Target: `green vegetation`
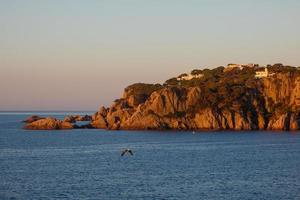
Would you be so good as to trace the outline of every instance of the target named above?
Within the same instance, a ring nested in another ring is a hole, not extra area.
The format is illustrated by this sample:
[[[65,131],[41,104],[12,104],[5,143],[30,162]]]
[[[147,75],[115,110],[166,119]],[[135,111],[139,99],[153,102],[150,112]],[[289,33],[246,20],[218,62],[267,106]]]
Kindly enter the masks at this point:
[[[172,79],[168,79],[164,84],[164,86],[169,85],[179,85],[180,81],[177,80],[177,78],[170,78]]]
[[[192,76],[193,75],[197,75],[202,74],[202,70],[196,69],[195,69],[191,71]]]
[[[163,86],[160,84],[152,84],[140,83],[136,83],[132,85],[131,85],[126,88],[125,87],[125,92],[128,92],[133,95],[141,95],[141,94],[149,96],[147,95],[149,95],[153,92],[162,88]]]
[[[286,66],[280,63],[276,63],[278,64],[274,64],[272,67],[272,65],[268,65],[267,67],[270,72],[273,73],[283,73],[292,72],[297,73],[300,71],[295,67],[294,67],[286,65]]]
[[[203,77],[199,78],[195,78],[190,80],[177,80],[177,78],[172,78],[168,80],[164,83],[164,86],[169,86],[192,87],[204,87],[211,88],[218,87],[219,84],[223,84],[225,83],[229,85],[244,85],[249,88],[256,88],[258,80],[254,78],[255,72],[257,68],[257,64],[255,68],[249,67],[245,67],[241,70],[238,68],[234,68],[231,70],[224,72],[224,68],[223,66],[212,69],[202,69],[204,70],[196,69],[192,70],[191,74],[194,75],[203,74]],[[299,73],[300,75],[300,71],[297,67],[286,66],[280,63],[272,65],[267,65],[270,73],[284,73],[288,72],[295,73]],[[186,75],[187,74],[181,74],[179,77]]]

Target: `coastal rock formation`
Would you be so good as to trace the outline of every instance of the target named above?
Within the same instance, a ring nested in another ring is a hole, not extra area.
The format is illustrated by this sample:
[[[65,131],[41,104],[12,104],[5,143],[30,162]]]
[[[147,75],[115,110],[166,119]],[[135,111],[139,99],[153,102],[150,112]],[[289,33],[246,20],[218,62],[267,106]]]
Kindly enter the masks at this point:
[[[300,130],[300,113],[296,114],[292,114],[290,117],[290,122],[289,127],[290,125],[290,130],[294,131],[299,130]]]
[[[24,129],[42,130],[49,130],[66,129],[71,129],[75,127],[71,124],[71,123],[59,120],[54,118],[48,117],[49,118],[40,119],[36,121],[29,123],[24,126]]]
[[[67,122],[74,123],[77,121],[92,121],[92,116],[86,115],[82,116],[78,115],[74,116],[73,115],[69,115],[65,117],[63,121]]]
[[[123,129],[134,130],[138,129],[143,130],[163,130],[167,129],[186,130],[282,130],[287,131],[291,130],[296,131],[300,129],[300,69],[298,68],[276,64],[265,68],[260,67],[257,65],[240,65],[240,67],[230,67],[230,71],[223,67],[219,67],[214,69],[192,70],[190,79],[172,78],[168,80],[163,84],[151,84],[137,83],[126,87],[121,98],[114,101],[110,108],[101,107],[98,112],[91,116],[67,116],[63,122],[50,119],[41,121],[39,120],[28,125],[28,127],[35,128],[35,127],[55,129],[68,128],[76,121],[91,121],[90,124],[81,127],[73,126],[75,128],[93,128],[118,130]]]
[[[90,125],[95,128],[102,129],[106,129],[108,124],[106,120],[106,118],[108,111],[105,107],[102,106],[99,110],[99,111],[94,114],[91,118],[92,118],[92,121]]]
[[[92,120],[92,116],[88,115],[84,115],[84,116],[77,115],[75,118],[75,121],[91,121]]]
[[[95,128],[120,129],[163,129],[192,130],[212,129],[215,130],[299,130],[300,124],[300,72],[297,68],[281,66],[276,65],[268,67],[271,75],[263,78],[255,78],[255,67],[248,67],[241,69],[224,70],[222,67],[211,70],[206,70],[204,76],[190,80],[170,79],[163,85],[154,84],[156,85],[137,83],[126,88],[122,97],[114,102],[110,108],[102,108],[93,116],[92,123]]]
[[[64,122],[75,123],[76,121],[76,120],[75,116],[69,115],[67,116],[63,119]]]

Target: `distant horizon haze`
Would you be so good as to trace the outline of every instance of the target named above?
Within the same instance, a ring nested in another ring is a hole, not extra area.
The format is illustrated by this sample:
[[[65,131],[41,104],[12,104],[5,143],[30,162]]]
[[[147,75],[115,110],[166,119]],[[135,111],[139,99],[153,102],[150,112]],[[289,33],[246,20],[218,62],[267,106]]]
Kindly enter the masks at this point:
[[[225,66],[229,63],[255,63],[263,65],[278,63],[294,66],[300,66],[300,11],[300,0],[288,0],[284,1],[276,0],[247,0],[243,1],[235,0],[186,0],[147,1],[131,0],[127,1],[107,0],[76,1],[60,0],[46,0],[42,1],[30,0],[0,0],[0,111],[97,111],[101,105],[108,106],[116,99],[121,96],[125,87],[136,82],[153,83],[162,83],[168,79],[195,69],[211,68],[221,66]]]

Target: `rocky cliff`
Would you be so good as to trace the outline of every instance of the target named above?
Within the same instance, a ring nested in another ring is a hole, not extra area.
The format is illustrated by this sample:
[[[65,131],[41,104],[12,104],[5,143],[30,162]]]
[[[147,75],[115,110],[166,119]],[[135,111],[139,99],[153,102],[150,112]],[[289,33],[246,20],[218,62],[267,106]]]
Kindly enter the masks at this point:
[[[197,70],[197,73],[203,73],[204,77],[187,80],[179,80],[175,78],[170,79],[162,85],[143,84],[141,83],[128,86],[125,90],[122,98],[118,99],[108,108],[101,107],[99,111],[94,114],[91,125],[96,128],[113,129],[155,129],[200,130],[204,129],[225,130],[299,130],[300,126],[300,72],[299,68],[278,65],[268,66],[269,76],[261,78],[255,78],[256,67],[248,67],[241,69],[226,70],[222,67],[210,70]]]
[[[198,69],[192,71],[188,79],[184,79],[176,77],[168,80],[163,84],[149,84],[139,83],[128,86],[124,91],[123,96],[115,101],[109,108],[102,107],[92,116],[67,116],[64,121],[52,119],[40,119],[36,116],[27,120],[28,123],[25,128],[34,129],[90,128],[107,129],[117,130],[122,129],[163,130],[167,129],[186,130],[203,130],[207,129],[214,130],[300,130],[300,68],[285,66],[281,64],[268,65],[266,69],[262,69],[269,72],[262,77],[256,78],[256,73],[262,68],[257,65],[240,67],[220,67],[213,69],[206,69],[202,70]],[[72,123],[79,120],[92,120],[89,125],[82,127],[74,126]]]

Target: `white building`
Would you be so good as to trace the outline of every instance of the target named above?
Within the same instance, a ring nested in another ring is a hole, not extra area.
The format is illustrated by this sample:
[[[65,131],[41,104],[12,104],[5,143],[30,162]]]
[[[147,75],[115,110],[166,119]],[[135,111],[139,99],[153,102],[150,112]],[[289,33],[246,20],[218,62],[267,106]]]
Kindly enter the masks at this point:
[[[227,68],[237,68],[242,69],[243,68],[241,64],[229,64],[228,63]]]
[[[194,75],[190,74],[186,74],[186,75],[178,77],[177,80],[179,81],[186,80],[190,80],[194,78],[199,78],[203,77],[203,74],[198,74]]]
[[[258,66],[258,64],[255,64],[251,63],[249,64],[228,64],[226,68],[225,67],[224,72],[230,71],[236,68],[241,69],[239,70],[244,70],[242,69],[246,67],[251,68],[253,68]]]
[[[267,67],[265,67],[264,70],[260,70],[256,71],[255,78],[259,78],[268,77],[269,75],[269,73]]]

